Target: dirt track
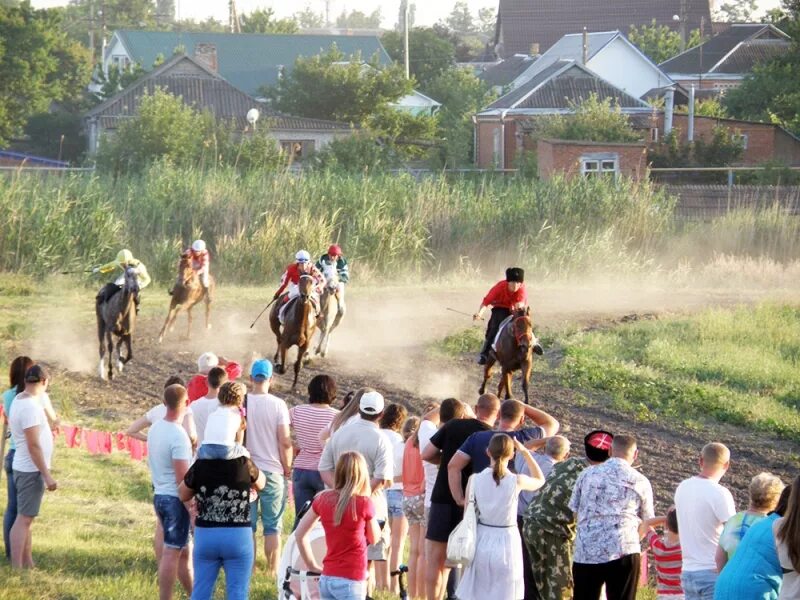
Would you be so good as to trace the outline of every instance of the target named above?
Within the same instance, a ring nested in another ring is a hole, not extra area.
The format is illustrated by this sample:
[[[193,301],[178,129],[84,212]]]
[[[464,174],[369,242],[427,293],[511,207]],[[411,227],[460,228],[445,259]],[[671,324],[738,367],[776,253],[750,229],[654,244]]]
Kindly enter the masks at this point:
[[[378,294],[355,291],[348,300],[349,313],[331,345],[331,357],[315,362],[302,370],[298,390],[302,392],[311,376],[321,372],[335,374],[341,393],[367,385],[380,389],[389,399],[417,409],[427,398],[458,397],[469,402],[475,398],[481,373],[470,355],[458,359],[432,358],[426,350],[428,343],[469,325],[470,319],[444,310],[447,305],[471,313],[480,301],[482,289],[394,289]],[[185,325],[184,317],[179,317],[178,328],[161,346],[156,341],[162,318],[152,306],[163,299],[154,292],[145,298],[147,305],[134,345],[135,358],[124,374],[110,383],[100,383],[96,375],[96,355],[92,333],[81,326],[89,339],[70,350],[81,355],[84,372],[60,372],[80,387],[78,414],[108,423],[108,427],[122,427],[159,401],[159,393],[167,377],[177,373],[187,378],[194,374],[196,357],[207,349],[247,365],[255,355],[272,357],[276,346],[264,317],[252,331],[248,326],[261,307],[227,298],[216,305],[211,332],[201,332],[201,319],[195,319],[195,336],[189,343],[178,338]],[[584,432],[597,427],[634,433],[640,439],[642,470],[653,482],[658,506],[667,507],[677,482],[695,470],[697,450],[707,441],[717,439],[731,446],[735,463],[725,481],[737,495],[737,506],[744,506],[749,478],[765,469],[782,475],[788,482],[797,472],[800,447],[733,427],[710,423],[700,431],[676,430],[668,423],[639,423],[610,409],[604,398],[596,397],[590,405],[576,402],[574,392],[559,385],[553,376],[546,374],[533,383],[534,403],[556,416],[578,453]],[[555,327],[569,322],[581,326],[596,326],[629,314],[680,312],[696,310],[709,305],[751,301],[757,296],[650,290],[552,288],[534,295],[531,300],[538,327]],[[291,371],[278,378],[273,390],[291,403],[303,401],[303,395],[290,393]],[[72,364],[60,356],[46,356],[53,364]],[[558,360],[558,349],[548,349],[547,360]]]

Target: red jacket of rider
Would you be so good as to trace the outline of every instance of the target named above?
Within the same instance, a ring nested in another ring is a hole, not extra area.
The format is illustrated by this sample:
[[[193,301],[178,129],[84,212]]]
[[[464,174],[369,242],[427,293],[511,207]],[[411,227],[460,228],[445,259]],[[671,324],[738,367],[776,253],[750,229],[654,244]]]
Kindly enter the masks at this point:
[[[489,306],[510,309],[517,305],[527,305],[527,293],[524,282],[516,292],[512,292],[508,289],[507,280],[501,280],[491,288],[482,301],[482,306]]]
[[[290,283],[297,285],[299,284],[300,278],[303,273],[300,272],[298,263],[291,263],[286,269],[281,278],[281,285],[275,294],[279,295],[282,293]],[[324,276],[322,274],[313,264],[310,264],[310,269],[307,274],[313,276],[315,283],[315,287],[319,293],[324,288],[325,282]]]
[[[190,257],[192,261],[192,268],[196,271],[200,271],[208,268],[210,263],[210,255],[208,251],[204,250],[201,252],[196,252],[189,248],[183,254]]]

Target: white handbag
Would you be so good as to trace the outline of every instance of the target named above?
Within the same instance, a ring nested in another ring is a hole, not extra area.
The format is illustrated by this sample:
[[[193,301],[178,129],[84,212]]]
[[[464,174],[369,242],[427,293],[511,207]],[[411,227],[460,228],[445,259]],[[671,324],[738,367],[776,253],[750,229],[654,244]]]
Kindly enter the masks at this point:
[[[465,567],[471,563],[475,555],[477,531],[477,517],[473,485],[473,478],[471,475],[467,485],[467,503],[465,507],[463,519],[450,534],[447,545],[447,562],[453,564],[458,564]]]

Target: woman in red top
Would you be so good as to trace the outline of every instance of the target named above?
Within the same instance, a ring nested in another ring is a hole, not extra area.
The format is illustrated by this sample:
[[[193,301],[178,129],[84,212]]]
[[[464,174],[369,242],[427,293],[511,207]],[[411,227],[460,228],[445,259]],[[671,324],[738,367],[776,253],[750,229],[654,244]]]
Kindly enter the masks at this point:
[[[346,452],[337,461],[334,477],[334,489],[322,492],[315,497],[309,510],[300,521],[295,533],[296,542],[301,556],[310,570],[320,572],[320,596],[322,600],[363,600],[367,592],[367,545],[375,542],[381,535],[375,518],[375,511],[370,495],[371,491],[367,463],[359,452]],[[318,519],[322,522],[328,548],[321,569],[312,553],[308,539],[308,534]]]
[[[491,316],[488,322],[484,344],[478,359],[478,364],[485,364],[492,344],[502,322],[515,310],[527,306],[527,294],[524,282],[524,270],[517,267],[506,268],[506,279],[500,281],[491,288],[484,298],[477,313],[472,316],[475,321],[481,319],[486,308],[491,306]]]

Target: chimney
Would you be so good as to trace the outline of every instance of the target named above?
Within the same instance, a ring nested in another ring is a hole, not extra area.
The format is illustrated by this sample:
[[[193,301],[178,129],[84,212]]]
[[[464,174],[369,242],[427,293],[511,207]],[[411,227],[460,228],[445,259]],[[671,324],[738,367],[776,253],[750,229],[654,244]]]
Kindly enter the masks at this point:
[[[583,28],[582,45],[582,65],[586,66],[588,59],[589,48],[588,41],[588,32],[586,27]]]
[[[216,44],[210,43],[197,43],[195,46],[194,57],[197,62],[209,70],[214,73],[218,73],[218,61]]]
[[[530,47],[530,56],[538,56],[540,53],[540,44],[538,43],[532,43]]]
[[[668,134],[672,131],[673,125],[674,103],[674,95],[675,93],[673,88],[669,88],[666,92],[664,98],[665,103],[664,110],[664,133]]]

